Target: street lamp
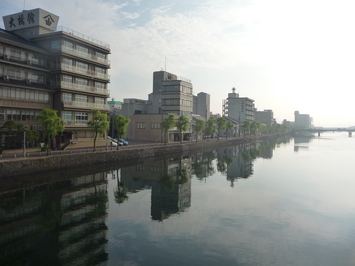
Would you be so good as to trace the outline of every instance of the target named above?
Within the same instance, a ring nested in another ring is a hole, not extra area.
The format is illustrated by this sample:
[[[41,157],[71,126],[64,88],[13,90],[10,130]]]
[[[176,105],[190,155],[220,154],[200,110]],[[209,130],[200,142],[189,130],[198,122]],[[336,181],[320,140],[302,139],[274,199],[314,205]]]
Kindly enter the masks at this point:
[[[26,131],[27,127],[25,126],[24,126],[22,128],[24,132],[23,148],[23,158],[27,157],[26,156]]]

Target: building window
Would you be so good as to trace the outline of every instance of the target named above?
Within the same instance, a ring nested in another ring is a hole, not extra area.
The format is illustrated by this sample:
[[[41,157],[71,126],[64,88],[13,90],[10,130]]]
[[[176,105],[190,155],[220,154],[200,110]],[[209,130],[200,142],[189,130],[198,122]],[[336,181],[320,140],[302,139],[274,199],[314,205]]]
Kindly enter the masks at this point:
[[[103,98],[95,97],[95,103],[99,104],[103,104],[101,105],[105,104],[105,99]]]
[[[70,93],[63,93],[62,96],[63,101],[72,101],[72,94]]]
[[[161,123],[159,122],[152,122],[151,125],[151,129],[160,129]]]
[[[85,56],[87,56],[89,52],[89,49],[79,45],[76,45],[76,49],[78,52],[78,54]]]
[[[88,80],[86,79],[80,78],[76,78],[76,83],[80,85],[87,86],[88,84]]]
[[[101,89],[105,89],[105,83],[99,82],[95,82],[95,87]]]
[[[73,51],[74,49],[74,44],[68,41],[64,40],[63,42],[63,46],[68,50]]]
[[[140,129],[145,129],[145,122],[137,122],[137,128]]]
[[[84,112],[75,112],[75,124],[82,125],[83,125],[87,124],[88,120],[88,114]]]
[[[51,42],[51,50],[60,50],[61,44],[60,40],[55,40]]]
[[[68,75],[63,75],[63,81],[66,82],[72,83],[73,81],[73,77]]]
[[[88,102],[87,96],[83,95],[75,95],[75,101],[80,102]]]
[[[62,114],[62,119],[65,120],[72,120],[72,112],[68,111],[63,111]]]
[[[5,109],[1,109],[0,107],[0,120],[2,123],[5,119]]]

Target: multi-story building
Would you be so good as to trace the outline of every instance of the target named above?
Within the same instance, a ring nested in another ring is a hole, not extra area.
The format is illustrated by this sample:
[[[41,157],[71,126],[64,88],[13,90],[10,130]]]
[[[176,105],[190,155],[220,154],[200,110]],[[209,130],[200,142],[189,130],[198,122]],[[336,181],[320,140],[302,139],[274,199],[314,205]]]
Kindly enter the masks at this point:
[[[0,73],[2,77],[1,83],[11,90],[10,96],[7,100],[7,110],[2,110],[4,119],[0,123],[10,119],[15,113],[26,126],[31,126],[36,113],[45,108],[51,108],[57,110],[64,123],[65,129],[63,133],[61,142],[66,142],[73,139],[88,138],[93,138],[93,132],[87,128],[87,123],[91,118],[90,110],[97,109],[105,113],[109,111],[107,100],[109,93],[107,86],[109,79],[108,71],[110,63],[107,57],[110,52],[109,45],[80,33],[65,27],[56,27],[60,17],[38,8],[3,17],[6,30],[1,30],[0,41],[0,54],[1,58]],[[22,116],[29,116],[29,122],[22,120]],[[18,104],[23,98],[28,104]],[[14,88],[14,95],[19,94],[19,98],[11,94]]]
[[[312,119],[309,114],[300,114],[299,111],[295,111],[294,116],[295,114],[294,129],[299,129],[297,130],[304,129],[310,129],[312,126]]]
[[[263,111],[256,111],[255,114],[255,121],[257,121],[261,123],[266,125],[270,125],[274,123],[273,111],[271,110],[265,110]]]
[[[255,119],[255,113],[254,100],[251,99],[246,97],[239,97],[239,93],[235,93],[235,88],[232,89],[233,92],[228,94],[228,98],[225,100],[223,100],[223,105],[222,114],[223,116],[227,116],[239,122],[239,123],[243,123],[245,120],[254,121]]]
[[[148,113],[156,114],[159,113],[167,114],[171,113],[179,116],[184,115],[190,118],[192,114],[193,110],[193,88],[190,80],[184,78],[178,77],[171,73],[164,71],[157,71],[153,73],[153,92],[149,96],[149,101],[151,102],[151,106],[148,107]]]
[[[196,114],[202,117],[207,121],[209,119],[210,115],[210,95],[206,93],[202,92],[201,92],[196,95],[198,96],[193,96],[193,114]]]

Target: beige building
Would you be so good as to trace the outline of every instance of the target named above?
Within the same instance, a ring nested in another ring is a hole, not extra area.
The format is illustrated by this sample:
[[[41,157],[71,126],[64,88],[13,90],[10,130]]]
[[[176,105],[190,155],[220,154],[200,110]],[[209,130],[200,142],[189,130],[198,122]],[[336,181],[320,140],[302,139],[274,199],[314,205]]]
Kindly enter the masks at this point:
[[[0,125],[11,119],[22,123],[34,130],[40,130],[34,116],[41,110],[47,108],[55,109],[63,120],[65,129],[61,137],[57,139],[57,144],[94,138],[92,130],[88,129],[87,124],[91,117],[90,110],[97,109],[106,114],[109,110],[107,102],[109,95],[108,85],[109,81],[108,69],[111,67],[108,58],[110,51],[109,45],[85,35],[65,27],[56,27],[60,17],[38,8],[3,17],[6,30],[0,30],[0,100],[1,104],[0,113]]]

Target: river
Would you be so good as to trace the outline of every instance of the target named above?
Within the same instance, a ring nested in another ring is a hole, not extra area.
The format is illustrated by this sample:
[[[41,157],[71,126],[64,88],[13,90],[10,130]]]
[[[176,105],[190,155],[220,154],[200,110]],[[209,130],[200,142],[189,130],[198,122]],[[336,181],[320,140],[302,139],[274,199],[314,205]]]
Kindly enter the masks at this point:
[[[288,137],[187,155],[181,155],[117,169],[112,165],[106,169],[90,173],[59,176],[52,175],[28,176],[0,180],[0,265],[239,265],[243,266],[266,265],[333,265],[355,265],[355,177],[354,172],[355,138],[348,137],[347,133],[325,133],[318,137]]]

